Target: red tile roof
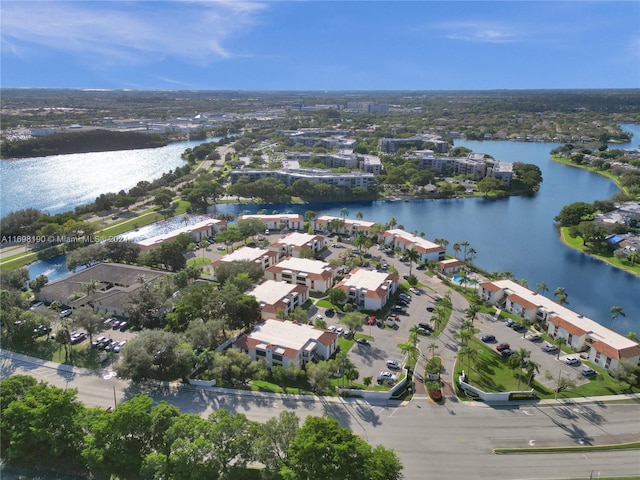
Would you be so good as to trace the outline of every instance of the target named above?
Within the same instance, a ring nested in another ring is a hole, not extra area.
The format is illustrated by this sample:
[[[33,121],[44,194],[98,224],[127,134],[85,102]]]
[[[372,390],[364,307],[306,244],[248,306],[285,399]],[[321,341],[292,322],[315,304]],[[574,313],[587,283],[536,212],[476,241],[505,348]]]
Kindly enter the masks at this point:
[[[565,329],[569,334],[574,335],[581,336],[588,332],[574,323],[568,321],[556,315],[551,318],[550,322],[556,326]]]

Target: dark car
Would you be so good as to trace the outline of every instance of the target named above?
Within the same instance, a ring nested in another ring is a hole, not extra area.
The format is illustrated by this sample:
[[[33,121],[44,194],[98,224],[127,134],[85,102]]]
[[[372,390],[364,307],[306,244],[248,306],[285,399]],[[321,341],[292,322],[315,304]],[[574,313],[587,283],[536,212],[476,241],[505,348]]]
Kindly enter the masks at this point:
[[[426,307],[426,310],[429,312],[434,312],[435,308],[432,306],[428,306],[430,307]]]
[[[513,352],[512,351],[511,349],[507,348],[508,349],[501,350],[500,353],[503,357],[507,357],[511,356]]]
[[[335,312],[334,309],[328,309],[325,311],[325,315],[328,317],[330,317],[334,316]]]
[[[430,324],[423,322],[419,322],[418,325],[419,327],[429,331],[433,330],[433,329]]]
[[[359,338],[355,341],[360,345],[370,345],[370,343],[367,339],[361,338]]]
[[[498,352],[502,352],[504,350],[510,349],[510,345],[507,343],[499,343],[496,347],[496,349]]]
[[[525,327],[522,325],[515,323],[517,324],[512,325],[512,329],[517,332],[519,332],[521,333],[525,331]]]
[[[126,331],[130,326],[131,325],[127,322],[122,322],[120,325],[119,330],[122,332]]]
[[[481,339],[483,342],[488,343],[495,342],[496,340],[494,335],[488,334],[486,334],[482,336]]]

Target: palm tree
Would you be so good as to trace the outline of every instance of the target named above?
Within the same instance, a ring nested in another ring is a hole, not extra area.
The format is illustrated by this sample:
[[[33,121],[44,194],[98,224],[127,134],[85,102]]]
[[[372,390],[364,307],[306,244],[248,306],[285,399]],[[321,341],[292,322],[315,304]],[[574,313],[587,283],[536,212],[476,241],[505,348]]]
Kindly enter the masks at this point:
[[[457,259],[458,257],[459,251],[460,253],[461,248],[459,243],[454,243],[452,247],[453,249],[455,258]]]
[[[630,339],[636,342],[638,342],[638,336],[637,332],[631,331],[629,331],[625,336]]]
[[[612,329],[612,330],[615,329],[616,321],[619,316],[621,316],[625,317],[627,315],[623,312],[623,308],[620,306],[612,306],[610,310],[611,314],[611,318],[613,322]]]
[[[391,217],[389,220],[388,224],[391,229],[392,229],[397,225],[397,221],[395,217]]]
[[[559,356],[562,351],[562,346],[566,345],[567,344],[567,340],[563,337],[562,336],[558,336],[553,340],[553,344],[557,346],[558,347],[557,354],[557,359],[559,359]]]
[[[83,285],[86,292],[88,298],[87,303],[87,304],[91,305],[89,297],[91,297],[97,290],[98,286],[100,283],[100,281],[96,279],[93,278]]]
[[[472,325],[477,315],[480,311],[480,305],[476,304],[470,304],[470,306],[465,310],[466,318],[470,321]]]
[[[522,278],[519,283],[524,287],[527,287],[528,285],[528,281],[524,278]]]
[[[438,348],[438,344],[434,342],[431,342],[427,347],[431,352],[431,358],[433,358],[435,356],[435,352]]]
[[[467,329],[461,329],[461,330],[455,333],[454,333],[453,337],[460,340],[462,346],[467,346],[469,340],[473,335],[472,331],[471,331]]]
[[[359,210],[356,214],[356,219],[361,220],[363,219],[363,213],[360,211]]]
[[[464,241],[459,244],[464,248],[463,258],[465,262],[467,259],[467,250],[469,246],[470,245],[468,241]]]
[[[519,350],[513,353],[509,360],[509,366],[515,371],[519,371],[518,376],[518,389],[520,388],[521,376],[522,378],[521,372],[523,365],[524,361],[530,357],[531,354],[532,353],[524,348],[520,348]]]
[[[409,260],[410,264],[410,269],[409,276],[413,275],[412,274],[412,269],[413,263],[418,261],[420,259],[420,255],[419,252],[412,247],[406,251],[406,255]]]
[[[477,251],[473,248],[470,248],[468,251],[468,256],[467,254],[466,261],[469,263],[467,264],[472,264],[474,259],[476,258]]]
[[[340,216],[344,221],[349,214],[349,210],[345,207],[343,207],[340,211]]]
[[[543,280],[536,285],[536,293],[540,293],[544,294],[544,292],[548,292],[549,290],[546,283]]]
[[[561,305],[568,304],[567,298],[568,296],[564,287],[557,287],[554,291],[554,295],[556,298],[556,302],[560,304]]]
[[[631,265],[632,266],[640,260],[640,252],[636,251],[631,251],[627,257],[627,258]]]
[[[527,371],[527,379],[528,377],[527,385],[531,386],[531,384],[535,375],[535,373],[539,373],[539,370],[540,364],[530,359],[529,359],[526,367]]]
[[[458,352],[458,356],[462,358],[462,357],[466,357],[467,361],[467,372],[470,372],[471,367],[470,366],[470,362],[472,355],[474,358],[477,354],[476,350],[469,346],[465,345],[463,346],[462,346]]]

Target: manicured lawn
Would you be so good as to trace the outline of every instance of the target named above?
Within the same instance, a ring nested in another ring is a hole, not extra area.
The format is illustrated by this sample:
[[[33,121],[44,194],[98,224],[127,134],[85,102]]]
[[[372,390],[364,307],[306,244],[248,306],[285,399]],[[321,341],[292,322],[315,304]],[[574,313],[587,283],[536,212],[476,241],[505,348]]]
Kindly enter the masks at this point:
[[[328,308],[326,309],[332,308],[336,309],[335,308],[328,299],[321,299],[316,302],[316,306],[322,308]]]
[[[206,258],[199,257],[195,257],[187,260],[187,265],[192,266],[203,266],[207,265],[211,263],[211,259],[204,257]]]
[[[472,368],[468,368],[466,358],[458,358],[455,369],[455,377],[456,381],[463,369],[468,376],[469,383],[487,392],[493,391],[498,392],[534,389],[537,395],[541,398],[551,399],[555,397],[555,390],[546,388],[534,380],[530,388],[526,382],[526,369],[517,371],[522,373],[522,380],[518,389],[518,379],[515,372],[509,368],[507,359],[504,359],[492,349],[476,338],[472,338],[469,343],[472,348],[478,351],[477,359],[471,361]],[[631,388],[627,383],[618,381],[609,376],[607,372],[597,366],[589,365],[598,372],[598,376],[587,383],[560,393],[557,398],[566,398],[590,396],[614,395],[640,392],[640,387]]]
[[[355,342],[356,341],[352,339],[350,340],[343,337],[339,337],[338,340],[338,344],[340,351],[348,351],[352,347]]]

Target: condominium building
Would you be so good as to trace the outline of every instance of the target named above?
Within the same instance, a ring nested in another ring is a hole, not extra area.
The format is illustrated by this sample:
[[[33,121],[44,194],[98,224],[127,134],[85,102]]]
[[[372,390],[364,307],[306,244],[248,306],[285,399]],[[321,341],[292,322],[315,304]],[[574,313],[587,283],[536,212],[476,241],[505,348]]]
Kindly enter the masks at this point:
[[[347,301],[364,310],[374,311],[382,309],[398,288],[398,275],[358,268],[354,268],[349,274],[334,287],[343,290],[347,295]]]
[[[328,289],[332,287],[335,281],[335,276],[338,266],[319,260],[290,257],[266,269],[265,274],[265,278],[270,280],[281,281],[296,285],[304,285],[311,291],[325,293]]]
[[[282,281],[266,280],[245,293],[254,296],[259,304],[261,309],[261,315],[263,319],[276,318],[281,314],[286,316],[292,313],[296,307],[302,307],[308,299],[308,287],[301,285],[293,285]]]

